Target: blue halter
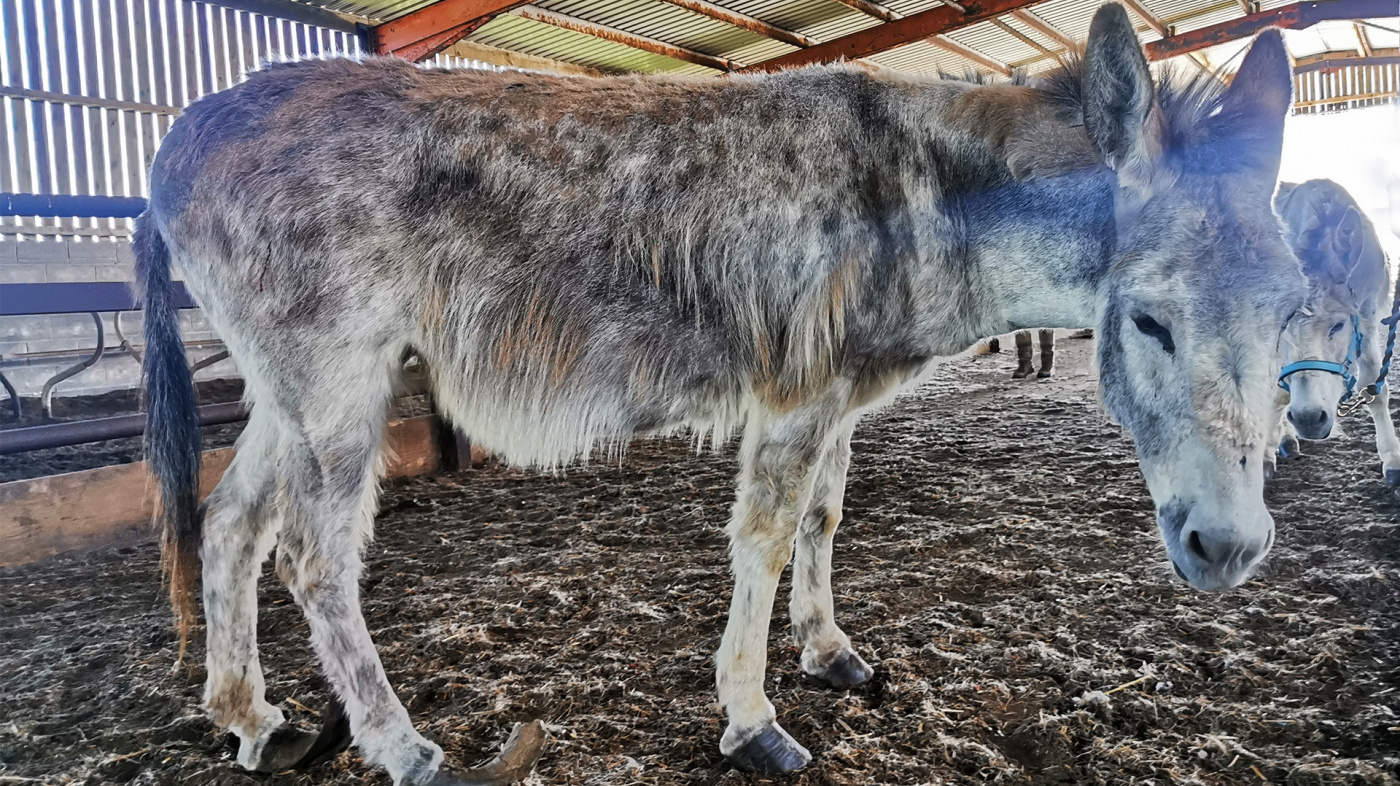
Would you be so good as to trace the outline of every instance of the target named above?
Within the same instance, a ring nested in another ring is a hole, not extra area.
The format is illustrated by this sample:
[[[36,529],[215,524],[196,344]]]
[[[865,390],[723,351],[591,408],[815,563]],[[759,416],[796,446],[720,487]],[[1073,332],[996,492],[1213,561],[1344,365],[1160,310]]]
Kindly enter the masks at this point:
[[[1361,329],[1359,315],[1353,313],[1350,319],[1352,330],[1352,339],[1343,363],[1318,360],[1304,360],[1289,364],[1282,369],[1278,378],[1279,387],[1287,391],[1291,391],[1287,378],[1293,374],[1304,371],[1321,371],[1338,375],[1342,378],[1345,384],[1345,392],[1339,403],[1345,403],[1354,396],[1357,380],[1352,368],[1361,351],[1364,339]]]

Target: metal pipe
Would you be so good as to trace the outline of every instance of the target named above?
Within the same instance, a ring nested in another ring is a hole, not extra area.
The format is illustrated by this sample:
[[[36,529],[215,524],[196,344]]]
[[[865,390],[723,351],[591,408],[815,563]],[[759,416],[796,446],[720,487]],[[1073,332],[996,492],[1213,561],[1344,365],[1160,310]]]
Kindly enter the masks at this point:
[[[137,436],[143,434],[146,423],[146,414],[140,413],[97,419],[66,422],[0,431],[0,456],[37,450],[55,448]],[[200,426],[219,425],[241,421],[247,418],[247,411],[241,401],[201,406],[197,409]]]
[[[96,343],[96,348],[90,356],[79,363],[55,374],[43,385],[41,393],[41,408],[44,419],[52,419],[52,396],[55,386],[59,383],[73,377],[94,365],[103,358],[105,350],[105,336],[104,327],[99,312],[90,312],[94,320],[97,334]]]

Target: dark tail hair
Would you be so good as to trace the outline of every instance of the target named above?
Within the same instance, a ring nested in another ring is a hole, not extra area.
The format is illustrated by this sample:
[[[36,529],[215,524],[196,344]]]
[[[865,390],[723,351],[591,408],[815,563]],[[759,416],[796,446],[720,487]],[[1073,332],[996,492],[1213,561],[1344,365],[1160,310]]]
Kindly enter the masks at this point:
[[[196,617],[195,599],[201,532],[198,490],[201,456],[201,439],[193,381],[179,329],[176,293],[171,277],[169,250],[149,212],[138,218],[133,238],[137,285],[143,294],[145,346],[143,366],[147,407],[146,452],[149,466],[159,485],[161,509],[158,515],[162,536],[162,559],[180,637],[179,657],[182,661],[190,628]]]

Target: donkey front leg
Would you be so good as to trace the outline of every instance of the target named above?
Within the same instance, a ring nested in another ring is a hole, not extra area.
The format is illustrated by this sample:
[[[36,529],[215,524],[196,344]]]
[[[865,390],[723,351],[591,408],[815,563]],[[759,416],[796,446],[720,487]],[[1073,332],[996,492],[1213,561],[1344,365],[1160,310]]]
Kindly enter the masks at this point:
[[[1376,443],[1383,467],[1383,475],[1386,483],[1392,486],[1400,486],[1400,441],[1397,437],[1389,406],[1390,386],[1388,382],[1378,392],[1374,400],[1368,405],[1376,431]],[[1363,378],[1374,381],[1379,372],[1381,348],[1378,342],[1372,342],[1366,349],[1359,363]],[[1375,336],[1385,336],[1388,328],[1377,322]]]
[[[813,485],[811,501],[800,523],[797,535],[790,608],[795,643],[802,648],[801,665],[805,673],[833,687],[845,688],[861,684],[870,678],[872,670],[852,648],[849,638],[835,623],[831,581],[831,567],[834,535],[841,520],[844,491],[850,459],[851,424],[841,430],[823,452]]]
[[[738,768],[763,772],[790,772],[808,764],[811,755],[776,723],[776,711],[764,692],[768,630],[778,579],[790,558],[799,519],[810,501],[815,468],[830,431],[840,414],[832,403],[829,410],[817,405],[766,423],[758,416],[751,417],[743,439],[737,498],[728,530],[735,583],[728,623],[716,658],[719,699],[730,721],[721,741],[721,752]]]

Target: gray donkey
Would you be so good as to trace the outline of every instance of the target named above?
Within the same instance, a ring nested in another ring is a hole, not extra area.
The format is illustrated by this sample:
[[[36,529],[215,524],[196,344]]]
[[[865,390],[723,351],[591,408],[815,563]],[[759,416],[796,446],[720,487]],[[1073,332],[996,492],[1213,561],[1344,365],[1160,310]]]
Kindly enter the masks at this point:
[[[1385,256],[1373,226],[1346,190],[1330,180],[1312,180],[1299,184],[1282,184],[1275,198],[1276,208],[1286,223],[1286,235],[1302,263],[1312,291],[1306,308],[1290,325],[1282,341],[1283,383],[1289,391],[1279,397],[1277,444],[1283,456],[1298,453],[1297,437],[1316,440],[1327,438],[1332,432],[1337,410],[1350,386],[1357,396],[1370,397],[1365,388],[1377,380],[1389,328],[1380,321],[1390,315],[1393,293]],[[1391,485],[1400,485],[1400,444],[1389,412],[1390,383],[1380,387],[1366,404],[1373,418],[1384,480]]]
[[[804,672],[838,688],[862,683],[872,674],[834,618],[830,566],[856,419],[935,364],[986,336],[1032,326],[1098,326],[1102,397],[1109,412],[1133,434],[1169,555],[1184,579],[1205,590],[1239,585],[1270,549],[1275,529],[1261,497],[1280,331],[1307,291],[1271,206],[1291,85],[1288,58],[1276,31],[1259,36],[1228,90],[1211,80],[1156,85],[1125,11],[1111,4],[1096,13],[1083,60],[1032,84],[987,84],[873,73],[842,65],[716,79],[639,76],[595,78],[423,69],[397,60],[332,60],[275,66],[184,110],[153,162],[151,209],[138,220],[135,245],[147,305],[149,444],[164,503],[165,548],[174,604],[188,625],[199,556],[207,627],[207,707],[217,725],[238,735],[243,767],[276,771],[334,751],[340,715],[320,738],[292,727],[266,698],[255,638],[259,567],[275,545],[277,569],[309,621],[314,647],[362,754],[402,784],[501,783],[525,773],[540,749],[539,724],[525,727],[498,761],[480,771],[447,767],[441,748],[417,732],[386,678],[360,610],[361,552],[371,535],[387,411],[406,349],[426,359],[441,410],[478,443],[516,463],[554,468],[596,450],[619,450],[633,435],[689,428],[718,440],[743,427],[736,498],[729,527],[734,585],[728,622],[715,657],[719,700],[729,719],[719,748],[737,767],[777,773],[803,767],[811,755],[779,726],[764,687],[769,622],[780,575],[795,553],[790,614]],[[195,491],[200,448],[190,380],[170,298],[173,262],[245,373],[252,418],[200,524]]]

